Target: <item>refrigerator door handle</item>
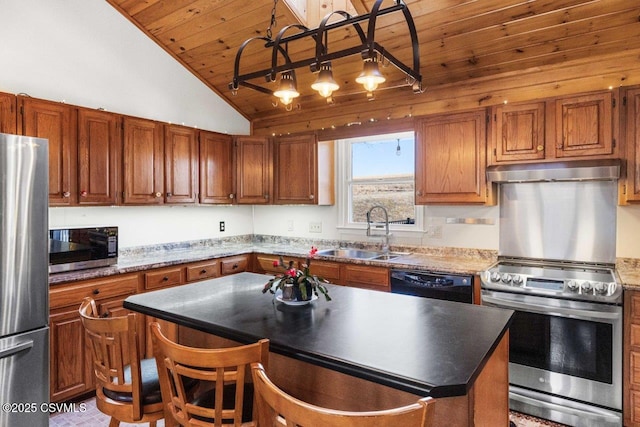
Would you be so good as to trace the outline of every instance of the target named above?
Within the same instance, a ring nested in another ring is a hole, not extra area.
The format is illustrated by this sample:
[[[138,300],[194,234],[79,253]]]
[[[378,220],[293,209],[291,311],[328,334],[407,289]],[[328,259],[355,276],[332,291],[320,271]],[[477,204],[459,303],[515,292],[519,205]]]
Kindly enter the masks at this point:
[[[3,359],[9,357],[26,350],[32,348],[34,344],[33,340],[28,340],[28,341],[20,343],[4,349],[0,349],[0,359]]]

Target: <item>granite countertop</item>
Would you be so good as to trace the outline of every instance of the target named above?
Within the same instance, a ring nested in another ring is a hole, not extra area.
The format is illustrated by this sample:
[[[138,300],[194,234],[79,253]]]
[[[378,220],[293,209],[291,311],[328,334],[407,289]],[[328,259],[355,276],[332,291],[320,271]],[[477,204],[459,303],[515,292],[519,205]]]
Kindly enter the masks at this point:
[[[140,271],[223,257],[253,253],[272,254],[304,258],[312,245],[317,246],[320,250],[343,247],[366,249],[372,248],[360,242],[328,241],[311,241],[303,239],[291,239],[274,236],[241,236],[233,238],[179,243],[127,249],[121,251],[117,264],[110,267],[51,274],[48,276],[50,285]],[[399,247],[392,247],[392,251],[407,252],[411,254],[390,260],[364,260],[319,256],[315,259],[364,265],[381,266],[391,268],[414,269],[455,274],[476,274],[488,268],[497,261],[497,251],[462,248],[423,247]],[[617,258],[616,271],[625,289],[640,289],[640,259],[630,258]]]
[[[218,242],[210,240],[204,244],[169,244],[123,251],[118,258],[118,263],[114,266],[69,272],[49,274],[49,285],[147,270],[215,258],[254,253],[272,254],[304,258],[308,253],[312,243],[281,240],[267,241],[235,241],[232,239]],[[356,264],[408,269],[413,269],[462,274],[475,274],[485,269],[496,261],[495,252],[489,251],[454,248],[415,248],[399,247],[392,250],[411,253],[392,260],[365,260],[318,256],[314,259]],[[328,249],[347,246],[352,247],[348,242],[320,242],[315,245],[320,249]],[[354,248],[363,244],[353,243]]]
[[[270,350],[283,355],[416,394],[436,397],[459,396],[467,393],[510,324],[513,311],[467,304],[372,291],[328,284],[333,301],[325,301],[323,297],[305,306],[293,307],[277,303],[270,294],[262,294],[261,289],[271,276],[252,273],[239,273],[232,275],[128,297],[123,304],[125,308],[243,343],[251,343],[263,338],[270,338]]]

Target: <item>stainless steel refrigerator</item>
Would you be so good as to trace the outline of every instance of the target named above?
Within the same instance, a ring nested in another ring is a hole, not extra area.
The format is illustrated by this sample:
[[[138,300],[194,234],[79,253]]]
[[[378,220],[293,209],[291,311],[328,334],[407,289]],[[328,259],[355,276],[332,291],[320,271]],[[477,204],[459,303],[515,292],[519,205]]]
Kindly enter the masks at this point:
[[[49,378],[48,275],[48,140],[0,133],[0,405],[0,426],[48,426]]]

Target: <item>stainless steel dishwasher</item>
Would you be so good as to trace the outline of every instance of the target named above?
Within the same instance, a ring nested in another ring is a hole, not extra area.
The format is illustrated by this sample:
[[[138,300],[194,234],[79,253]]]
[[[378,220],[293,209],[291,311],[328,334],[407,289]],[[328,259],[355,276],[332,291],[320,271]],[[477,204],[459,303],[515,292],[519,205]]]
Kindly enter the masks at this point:
[[[392,269],[390,273],[391,292],[395,293],[467,303],[473,303],[473,275],[462,275],[439,273],[417,270],[406,270]]]

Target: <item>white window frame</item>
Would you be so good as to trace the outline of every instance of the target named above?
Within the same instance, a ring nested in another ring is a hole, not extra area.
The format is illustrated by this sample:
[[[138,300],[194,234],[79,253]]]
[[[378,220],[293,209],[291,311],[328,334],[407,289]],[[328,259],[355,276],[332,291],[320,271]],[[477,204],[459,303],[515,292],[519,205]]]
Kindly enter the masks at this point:
[[[409,135],[413,134],[415,141],[415,133],[412,131],[345,139],[335,141],[337,145],[338,166],[337,170],[338,176],[337,194],[339,202],[339,213],[338,228],[346,230],[366,230],[366,223],[352,222],[350,213],[351,209],[351,192],[348,190],[352,182],[352,157],[351,143],[369,142],[392,139],[405,138]],[[390,229],[401,235],[405,232],[414,233],[423,230],[423,226],[424,210],[422,206],[415,205],[415,224],[390,224]],[[359,180],[358,183],[368,183],[365,181]]]

